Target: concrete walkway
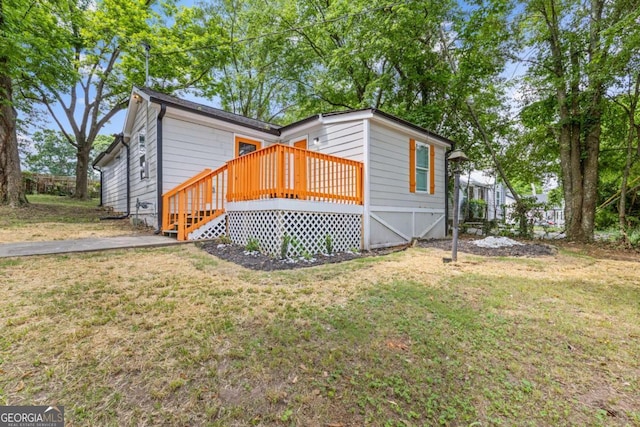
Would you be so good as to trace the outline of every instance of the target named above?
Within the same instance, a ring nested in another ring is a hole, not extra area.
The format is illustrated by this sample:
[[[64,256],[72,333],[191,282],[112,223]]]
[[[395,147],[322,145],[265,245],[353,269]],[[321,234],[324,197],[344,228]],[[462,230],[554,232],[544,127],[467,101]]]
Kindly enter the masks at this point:
[[[186,242],[180,242],[173,238],[156,235],[142,235],[138,236],[123,236],[103,238],[90,238],[70,240],[10,243],[0,244],[0,258],[55,254],[98,251],[114,249],[122,249],[164,246],[180,244]]]

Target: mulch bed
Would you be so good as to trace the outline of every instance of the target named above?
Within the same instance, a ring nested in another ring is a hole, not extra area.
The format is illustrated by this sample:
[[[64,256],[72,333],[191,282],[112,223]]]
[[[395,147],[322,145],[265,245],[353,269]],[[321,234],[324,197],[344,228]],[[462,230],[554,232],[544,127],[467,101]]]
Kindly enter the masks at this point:
[[[363,253],[353,253],[349,252],[334,254],[329,256],[321,254],[315,256],[309,260],[285,260],[279,259],[257,252],[248,253],[243,246],[232,244],[223,244],[213,241],[202,244],[200,247],[208,253],[217,257],[237,264],[249,269],[265,271],[284,270],[288,270],[326,264],[342,262],[363,256]]]
[[[380,256],[405,249],[409,246],[380,249],[358,253],[347,252],[330,255],[319,254],[310,260],[282,260],[260,253],[248,253],[243,246],[232,244],[222,244],[215,241],[211,241],[199,245],[204,251],[221,259],[235,263],[249,269],[264,271],[288,270],[326,264],[337,263],[361,257]],[[558,252],[554,247],[543,244],[525,244],[511,247],[493,248],[481,248],[470,242],[476,239],[462,238],[458,244],[458,251],[485,256],[518,256],[533,257],[554,255]],[[441,240],[430,240],[418,242],[416,246],[426,248],[436,248],[450,251],[452,243],[451,238]]]
[[[519,242],[523,245],[508,246],[496,248],[491,248],[479,247],[472,243],[475,240],[479,240],[482,238],[471,238],[465,237],[458,240],[458,252],[462,252],[467,253],[484,256],[517,257],[535,257],[555,255],[558,249],[548,244],[538,243],[533,243]],[[434,248],[451,251],[452,249],[452,243],[451,239],[442,239],[440,240],[432,240],[420,241],[418,244],[419,247],[428,248]]]

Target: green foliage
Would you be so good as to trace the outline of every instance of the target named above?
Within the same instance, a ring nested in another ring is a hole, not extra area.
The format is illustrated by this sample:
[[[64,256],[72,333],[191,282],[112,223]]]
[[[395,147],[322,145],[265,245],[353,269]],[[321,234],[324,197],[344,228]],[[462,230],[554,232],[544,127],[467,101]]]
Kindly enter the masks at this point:
[[[36,173],[49,174],[59,176],[74,176],[76,160],[75,157],[76,151],[73,146],[68,143],[60,133],[52,130],[47,129],[35,133],[32,138],[33,142],[32,152],[28,154],[25,159],[25,163],[27,170]]]
[[[288,252],[291,239],[291,236],[287,234],[283,235],[283,240],[281,245],[280,258],[282,259],[286,259],[288,255]]]
[[[469,209],[469,219],[481,219],[485,218],[485,214],[487,205],[487,201],[480,199],[469,199],[467,201]]]
[[[522,197],[519,202],[517,202],[511,205],[512,209],[510,219],[514,220],[518,225],[518,232],[521,237],[532,238],[535,222],[542,219],[542,211],[545,205],[543,203],[539,203],[534,197]]]
[[[492,234],[496,231],[498,230],[498,221],[495,219],[491,220],[485,220],[483,223],[482,227],[482,231],[483,235],[487,236]]]
[[[327,234],[325,237],[324,242],[324,246],[327,254],[332,254],[334,250],[333,239],[331,235]]]
[[[222,235],[218,237],[217,240],[220,244],[225,244],[225,245],[233,243],[229,236],[225,235]]]
[[[525,77],[523,107],[520,117],[523,126],[517,150],[511,149],[514,166],[524,176],[539,168],[538,172],[556,170],[566,192],[567,236],[572,239],[588,240],[592,237],[598,185],[611,179],[624,169],[625,152],[608,151],[624,142],[629,126],[624,123],[624,116],[610,115],[612,102],[603,94],[628,92],[635,80],[640,52],[640,29],[637,24],[638,14],[638,2],[592,0],[585,2],[571,0],[566,2],[539,0],[529,0],[518,20],[525,45],[533,55]],[[524,168],[517,162],[518,157],[530,161],[530,167]],[[599,169],[599,161],[604,168]]]
[[[640,227],[637,227],[627,232],[627,239],[630,245],[631,245],[635,247],[640,247]]]
[[[492,111],[483,118],[486,125],[502,134],[504,126],[496,121],[498,111],[504,104],[500,99],[501,88],[496,82],[505,60],[505,47],[511,39],[506,23],[509,10],[507,1],[492,0],[485,4],[476,4],[464,12],[456,2],[414,2],[400,3],[389,0],[313,3],[299,0],[266,2],[252,0],[244,2],[219,2],[200,7],[205,19],[218,22],[230,44],[217,41],[215,52],[224,48],[228,62],[210,70],[213,78],[197,83],[204,96],[219,97],[224,108],[252,117],[290,122],[323,111],[369,107],[381,108],[426,127],[438,130],[470,149],[476,159],[487,154],[465,143],[472,140],[464,100],[473,95],[480,111]],[[451,58],[441,54],[445,44]]]
[[[616,226],[618,222],[618,217],[617,212],[607,209],[601,209],[596,212],[596,220],[598,229],[602,230],[609,229]]]
[[[260,251],[260,243],[257,238],[251,237],[249,237],[246,244],[245,249],[250,252],[255,252]]]
[[[26,170],[36,173],[54,175],[57,176],[75,176],[77,159],[77,149],[67,140],[62,132],[49,129],[35,132],[32,137],[32,146],[26,150],[25,161]],[[90,163],[101,152],[105,150],[112,141],[112,137],[104,135],[97,135],[94,146],[89,157]],[[97,178],[95,171],[89,170],[89,178]]]
[[[77,163],[76,195],[81,198],[86,196],[86,178],[90,162],[90,153],[103,126],[126,106],[132,86],[145,86],[145,44],[150,46],[150,85],[169,93],[192,85],[197,80],[202,80],[219,55],[210,49],[205,61],[201,60],[202,47],[220,38],[214,22],[205,28],[192,8],[176,8],[171,0],[152,7],[155,2],[141,1],[105,0],[91,1],[46,0],[44,7],[29,7],[30,2],[13,0],[24,7],[23,14],[36,14],[36,28],[16,33],[15,46],[24,47],[26,59],[15,61],[19,64],[20,86],[24,110],[36,102],[49,112],[67,141],[76,148],[77,156],[81,161]],[[44,42],[29,33],[41,34]]]

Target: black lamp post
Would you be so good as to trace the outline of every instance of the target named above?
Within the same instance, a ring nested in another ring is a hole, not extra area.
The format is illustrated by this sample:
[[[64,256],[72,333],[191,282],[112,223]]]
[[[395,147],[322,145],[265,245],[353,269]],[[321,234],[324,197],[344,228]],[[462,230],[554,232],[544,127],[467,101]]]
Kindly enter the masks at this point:
[[[459,190],[460,184],[459,180],[461,169],[461,165],[463,162],[468,160],[468,158],[462,150],[455,150],[449,155],[448,160],[453,165],[454,179],[454,189],[453,210],[454,208],[453,217],[453,231],[452,254],[452,261],[456,263],[457,259],[458,233],[459,217]]]

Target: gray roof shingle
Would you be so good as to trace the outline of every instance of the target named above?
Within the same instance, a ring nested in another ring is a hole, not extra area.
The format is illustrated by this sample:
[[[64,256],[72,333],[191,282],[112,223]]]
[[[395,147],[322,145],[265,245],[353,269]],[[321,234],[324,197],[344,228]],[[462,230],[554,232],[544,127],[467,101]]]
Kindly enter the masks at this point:
[[[199,113],[206,116],[258,130],[270,133],[275,135],[279,135],[279,130],[282,126],[249,118],[195,102],[182,99],[169,95],[144,87],[145,88],[136,88],[150,97],[152,101],[161,102],[180,109],[187,111]]]

